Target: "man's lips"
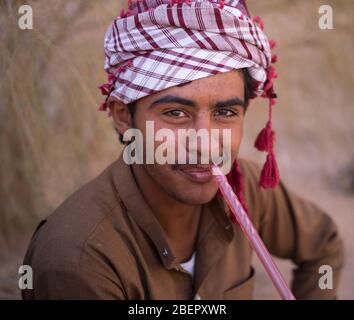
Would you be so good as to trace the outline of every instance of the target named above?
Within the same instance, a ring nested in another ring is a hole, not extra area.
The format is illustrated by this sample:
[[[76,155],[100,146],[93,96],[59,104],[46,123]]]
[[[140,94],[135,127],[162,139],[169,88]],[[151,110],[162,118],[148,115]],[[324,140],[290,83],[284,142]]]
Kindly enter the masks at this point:
[[[193,166],[189,165],[180,165],[175,167],[176,171],[177,170],[186,177],[190,180],[197,183],[205,183],[211,180],[213,176],[212,171],[212,167],[209,165],[197,165]]]

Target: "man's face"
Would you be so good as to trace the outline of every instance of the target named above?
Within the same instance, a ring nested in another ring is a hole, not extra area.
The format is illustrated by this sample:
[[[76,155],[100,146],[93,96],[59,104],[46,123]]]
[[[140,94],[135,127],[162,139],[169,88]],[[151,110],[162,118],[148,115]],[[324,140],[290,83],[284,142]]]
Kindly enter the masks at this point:
[[[220,73],[216,75],[196,80],[182,86],[169,88],[152,95],[143,98],[137,101],[134,117],[134,127],[142,131],[144,139],[144,149],[147,136],[146,121],[153,121],[155,132],[160,129],[170,129],[174,133],[176,149],[176,158],[179,151],[177,142],[179,129],[207,129],[210,134],[210,129],[231,129],[231,156],[232,162],[236,159],[242,137],[245,107],[244,106],[244,83],[241,71],[234,70],[226,73]],[[139,165],[151,182],[176,200],[189,205],[200,205],[208,202],[215,196],[217,189],[215,177],[211,174],[211,165],[201,164],[199,160],[197,165],[185,164],[143,164]],[[197,147],[198,157],[203,147],[199,141]],[[154,141],[154,152],[162,142]],[[220,151],[224,142],[220,138]],[[188,162],[188,149],[187,156]]]

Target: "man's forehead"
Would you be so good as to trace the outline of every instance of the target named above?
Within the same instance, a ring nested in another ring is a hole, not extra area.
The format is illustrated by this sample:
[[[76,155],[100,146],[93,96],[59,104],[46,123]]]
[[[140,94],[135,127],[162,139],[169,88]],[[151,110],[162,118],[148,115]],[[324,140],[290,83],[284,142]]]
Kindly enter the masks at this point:
[[[195,102],[195,103],[208,101],[214,103],[216,103],[235,98],[237,98],[243,103],[244,97],[244,82],[241,73],[237,70],[233,70],[225,73],[219,73],[212,76],[183,83],[166,89],[140,99],[141,103],[148,104],[152,104],[156,101],[160,100],[168,102],[172,102],[171,97],[180,97],[182,101],[183,99]]]

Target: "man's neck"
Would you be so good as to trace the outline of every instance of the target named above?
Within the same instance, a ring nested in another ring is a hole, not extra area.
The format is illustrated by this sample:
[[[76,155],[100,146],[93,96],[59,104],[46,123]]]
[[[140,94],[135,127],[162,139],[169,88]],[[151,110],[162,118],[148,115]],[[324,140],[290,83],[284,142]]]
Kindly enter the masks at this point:
[[[201,212],[201,205],[194,206],[182,203],[173,198],[168,194],[158,185],[154,182],[141,166],[133,164],[132,167],[134,176],[139,187],[143,195],[145,200],[152,210],[153,214],[157,219],[164,230],[169,241],[174,250],[176,257],[183,261],[190,257],[195,248],[195,244],[199,227],[199,223]]]

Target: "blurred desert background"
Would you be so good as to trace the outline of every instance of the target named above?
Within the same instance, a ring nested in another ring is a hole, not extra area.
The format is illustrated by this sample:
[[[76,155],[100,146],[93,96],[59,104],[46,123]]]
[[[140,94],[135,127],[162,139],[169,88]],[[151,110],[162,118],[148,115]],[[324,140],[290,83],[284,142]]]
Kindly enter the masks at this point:
[[[18,270],[35,226],[76,189],[94,177],[118,157],[121,149],[110,118],[96,110],[102,99],[97,86],[107,80],[103,67],[103,37],[110,23],[127,1],[109,0],[40,0],[36,1],[0,0],[0,246],[0,299],[20,299],[20,294],[17,282],[19,278]],[[274,113],[274,124],[277,134],[276,150],[282,178],[291,189],[320,206],[336,221],[345,244],[346,262],[342,275],[338,295],[338,299],[354,299],[354,105],[354,4],[352,0],[313,1],[299,0],[248,0],[249,8],[253,16],[260,15],[264,21],[267,34],[278,41],[275,51],[278,55],[276,88],[279,98]],[[264,155],[253,148],[254,139],[267,119],[266,100],[259,99],[252,102],[246,121],[245,135],[240,155],[263,163]],[[279,299],[263,269],[255,258],[257,273],[255,299]],[[34,10],[33,30],[20,30],[17,25],[19,16],[18,9],[21,4],[30,4]],[[334,30],[322,30],[318,27],[319,7],[324,4],[332,5],[334,17]],[[288,280],[291,275],[292,263],[276,259]]]

